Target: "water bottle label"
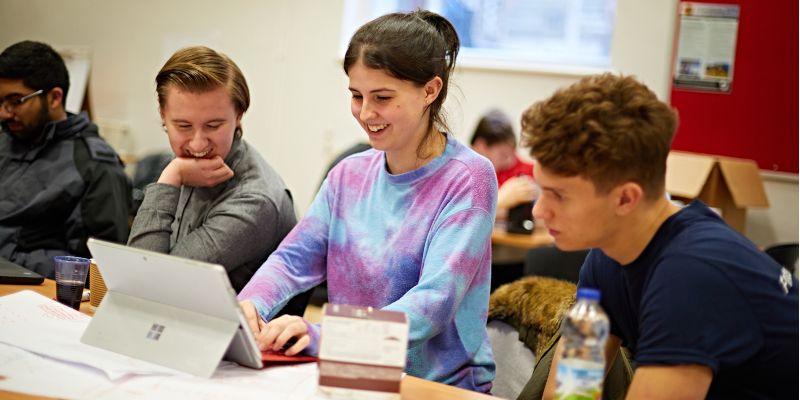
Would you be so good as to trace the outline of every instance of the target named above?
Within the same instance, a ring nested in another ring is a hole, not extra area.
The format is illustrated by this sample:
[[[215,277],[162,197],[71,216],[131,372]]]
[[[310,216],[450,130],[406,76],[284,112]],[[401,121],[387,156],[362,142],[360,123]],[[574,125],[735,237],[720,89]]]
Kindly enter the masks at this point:
[[[556,383],[556,394],[555,398],[561,400],[598,400],[602,398],[602,388],[604,373],[604,367],[602,363],[593,362],[579,359],[562,359],[558,364],[557,368]]]

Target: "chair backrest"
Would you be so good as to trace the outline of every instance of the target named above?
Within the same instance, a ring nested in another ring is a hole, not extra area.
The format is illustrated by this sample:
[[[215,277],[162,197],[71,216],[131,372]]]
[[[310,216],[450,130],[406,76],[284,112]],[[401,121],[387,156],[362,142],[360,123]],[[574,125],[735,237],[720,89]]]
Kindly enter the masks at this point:
[[[143,190],[149,184],[157,181],[162,171],[170,162],[175,157],[173,153],[169,151],[163,151],[146,155],[137,162],[133,180],[133,186],[138,189]]]
[[[580,269],[588,253],[588,250],[582,250],[570,252],[561,251],[554,246],[546,246],[532,249],[528,252],[524,266],[523,275],[526,276],[532,275],[550,277],[577,283]]]
[[[536,358],[532,350],[519,340],[519,333],[516,328],[501,320],[490,320],[487,325],[487,332],[491,345],[496,367],[492,391],[492,395],[500,398],[511,399],[517,398],[529,380],[535,364]]]
[[[133,185],[132,194],[132,209],[130,215],[134,218],[144,199],[144,191],[146,186],[157,181],[162,171],[171,161],[176,156],[171,152],[164,151],[150,154],[140,159],[137,163],[132,181]]]
[[[785,243],[783,244],[779,244],[767,247],[764,251],[774,259],[778,263],[788,270],[793,274],[795,273],[797,261],[798,261],[798,243]]]

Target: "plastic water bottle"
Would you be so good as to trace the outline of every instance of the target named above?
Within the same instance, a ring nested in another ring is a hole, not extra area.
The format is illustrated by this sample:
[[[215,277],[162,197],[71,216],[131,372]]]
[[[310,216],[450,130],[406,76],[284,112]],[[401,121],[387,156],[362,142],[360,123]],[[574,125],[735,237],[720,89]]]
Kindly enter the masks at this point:
[[[589,399],[601,399],[603,383],[605,372],[605,345],[609,332],[609,319],[598,303],[600,299],[600,293],[597,289],[582,288],[577,291],[577,302],[568,312],[562,325],[561,337],[564,344],[560,359],[557,366],[556,383],[556,399],[580,400]]]

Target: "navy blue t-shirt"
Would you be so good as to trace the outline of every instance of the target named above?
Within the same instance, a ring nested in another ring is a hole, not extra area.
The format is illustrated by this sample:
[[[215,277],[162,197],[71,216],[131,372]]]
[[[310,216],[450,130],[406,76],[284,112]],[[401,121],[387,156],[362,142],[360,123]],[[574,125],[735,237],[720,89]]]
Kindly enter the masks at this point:
[[[602,290],[601,304],[609,316],[612,331],[632,353],[636,365],[702,364],[710,367],[715,374],[707,398],[730,399],[798,399],[798,280],[748,240],[733,230],[701,202],[695,201],[665,221],[640,256],[624,267],[595,248],[588,255],[580,274],[579,287],[593,287]]]

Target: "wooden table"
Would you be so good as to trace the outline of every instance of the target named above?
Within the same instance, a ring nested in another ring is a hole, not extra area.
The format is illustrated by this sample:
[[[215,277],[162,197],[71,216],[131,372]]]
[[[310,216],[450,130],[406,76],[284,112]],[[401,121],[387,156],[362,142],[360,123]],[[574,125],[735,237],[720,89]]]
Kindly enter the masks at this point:
[[[16,285],[0,284],[0,296],[2,296],[24,290],[31,290],[50,298],[55,298],[56,290],[56,285],[54,280],[47,279],[40,285]],[[85,314],[92,316],[94,315],[94,310],[91,306],[88,301],[83,301],[80,306],[80,311]]]
[[[401,391],[402,399],[407,400],[436,400],[453,399],[476,400],[494,399],[493,397],[443,384],[409,376],[403,378],[401,386]],[[55,297],[55,281],[47,279],[42,285],[4,285],[0,284],[0,296],[2,296],[24,290],[32,290],[43,295],[51,298]],[[48,397],[36,396],[0,390],[0,398],[14,400],[48,399]],[[88,315],[93,315],[94,311],[88,302],[82,302],[80,311]]]
[[[492,232],[492,244],[497,245],[514,247],[524,249],[530,249],[554,244],[554,239],[547,232],[544,228],[540,227],[535,228],[532,234],[521,234],[509,233],[502,227],[495,227]]]

